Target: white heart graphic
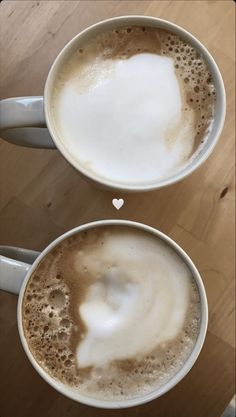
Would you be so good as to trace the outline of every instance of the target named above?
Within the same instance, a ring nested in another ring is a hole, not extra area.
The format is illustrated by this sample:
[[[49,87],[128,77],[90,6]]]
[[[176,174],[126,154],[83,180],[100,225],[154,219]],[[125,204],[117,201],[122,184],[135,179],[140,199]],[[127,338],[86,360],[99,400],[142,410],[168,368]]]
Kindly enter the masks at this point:
[[[118,210],[123,206],[124,202],[124,200],[122,198],[118,199],[114,198],[112,201],[113,206]]]

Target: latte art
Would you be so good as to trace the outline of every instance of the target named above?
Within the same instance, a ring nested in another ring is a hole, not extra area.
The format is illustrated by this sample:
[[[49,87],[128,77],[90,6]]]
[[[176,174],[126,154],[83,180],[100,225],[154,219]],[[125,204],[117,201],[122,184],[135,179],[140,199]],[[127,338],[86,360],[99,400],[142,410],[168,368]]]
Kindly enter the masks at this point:
[[[162,386],[179,371],[193,350],[200,329],[200,303],[198,290],[190,271],[184,262],[175,251],[160,239],[149,233],[132,227],[118,226],[103,226],[81,232],[64,240],[48,253],[36,268],[26,287],[23,303],[23,326],[28,345],[37,362],[54,378],[72,391],[96,398],[109,400],[131,398],[142,395]]]
[[[137,237],[134,232],[124,234],[115,233],[98,242],[94,251],[84,252],[76,256],[75,264],[79,275],[85,266],[89,265],[88,272],[98,279],[91,284],[79,309],[80,316],[86,326],[87,332],[77,349],[78,366],[101,366],[119,359],[131,359],[149,353],[160,344],[175,338],[182,329],[184,322],[188,304],[189,269],[174,255],[171,264],[163,251],[163,244],[158,242],[153,238],[142,236]]]
[[[148,28],[132,27],[119,29],[104,33],[73,52],[67,62],[61,69],[54,87],[52,112],[58,137],[73,159],[87,172],[95,174],[98,178],[122,184],[137,185],[153,184],[157,181],[165,179],[182,169],[199,152],[210,131],[214,112],[215,88],[206,64],[198,52],[178,36],[157,28]]]

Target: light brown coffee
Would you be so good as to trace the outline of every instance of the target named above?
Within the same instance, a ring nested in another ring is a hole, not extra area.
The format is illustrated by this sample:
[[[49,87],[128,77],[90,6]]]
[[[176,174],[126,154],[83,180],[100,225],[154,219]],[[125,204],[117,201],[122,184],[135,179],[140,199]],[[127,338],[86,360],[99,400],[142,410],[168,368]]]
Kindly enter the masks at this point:
[[[23,323],[24,333],[30,350],[38,363],[50,376],[76,391],[95,398],[111,400],[132,398],[149,392],[163,385],[179,371],[191,353],[199,333],[201,308],[198,290],[190,271],[179,255],[163,241],[148,232],[124,226],[104,226],[90,229],[72,236],[61,242],[44,257],[30,278],[25,291],[23,302]]]

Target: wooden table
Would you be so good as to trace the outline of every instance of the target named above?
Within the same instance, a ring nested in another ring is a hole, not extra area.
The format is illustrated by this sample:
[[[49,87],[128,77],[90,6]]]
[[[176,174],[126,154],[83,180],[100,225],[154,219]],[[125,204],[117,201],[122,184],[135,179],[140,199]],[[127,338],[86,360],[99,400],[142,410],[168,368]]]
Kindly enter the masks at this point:
[[[113,16],[128,14],[146,14],[168,19],[182,26],[199,38],[216,59],[224,78],[227,95],[227,116],[222,136],[212,155],[205,164],[192,175],[180,183],[161,190],[147,193],[124,194],[125,203],[121,211],[116,211],[111,203],[112,198],[122,196],[115,193],[101,190],[84,181],[56,150],[41,150],[17,147],[1,140],[0,149],[1,185],[0,216],[0,244],[13,245],[41,250],[58,235],[73,227],[93,220],[111,218],[129,219],[149,224],[170,235],[186,250],[196,264],[202,275],[208,296],[210,313],[209,328],[204,348],[194,368],[180,384],[160,399],[136,408],[119,411],[100,410],[77,404],[57,393],[40,378],[28,361],[20,344],[16,322],[16,296],[5,293],[0,293],[0,361],[0,413],[1,417],[119,416],[172,417],[219,417],[234,393],[233,379],[234,347],[234,283],[233,269],[234,257],[234,140],[233,136],[234,114],[234,78],[233,74],[234,52],[233,42],[234,28],[234,5],[232,1],[4,1],[1,5],[1,98],[29,95],[41,95],[49,68],[59,51],[73,36],[86,27],[100,20]]]

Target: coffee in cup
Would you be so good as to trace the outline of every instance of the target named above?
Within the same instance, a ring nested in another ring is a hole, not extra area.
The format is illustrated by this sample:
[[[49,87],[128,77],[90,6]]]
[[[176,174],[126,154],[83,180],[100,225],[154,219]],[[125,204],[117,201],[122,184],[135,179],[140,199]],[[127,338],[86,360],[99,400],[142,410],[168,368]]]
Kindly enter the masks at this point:
[[[52,90],[52,115],[58,138],[77,165],[81,166],[84,172],[89,172],[101,180],[132,187],[150,185],[166,179],[176,174],[188,166],[201,152],[211,131],[215,105],[215,88],[212,75],[200,51],[178,35],[162,28],[131,25],[108,30],[83,43],[75,44],[58,68]]]
[[[23,332],[31,353],[40,366],[56,381],[62,383],[69,391],[100,400],[114,401],[126,400],[140,397],[160,388],[173,378],[182,368],[193,351],[200,331],[201,311],[200,297],[197,285],[190,269],[177,251],[159,237],[145,230],[123,225],[101,225],[73,234],[61,241],[44,256],[29,278],[24,294],[22,305]]]

